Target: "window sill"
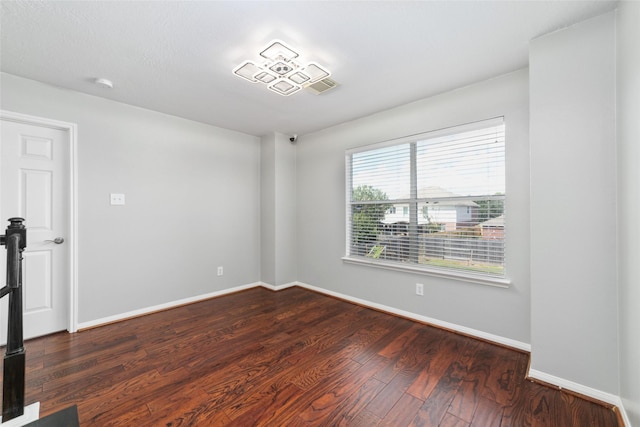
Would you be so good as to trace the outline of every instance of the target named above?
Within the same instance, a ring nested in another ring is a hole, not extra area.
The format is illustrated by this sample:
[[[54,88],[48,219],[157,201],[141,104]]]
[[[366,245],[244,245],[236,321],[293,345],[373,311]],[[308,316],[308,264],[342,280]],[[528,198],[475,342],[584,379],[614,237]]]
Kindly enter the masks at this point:
[[[414,273],[456,280],[503,288],[509,288],[511,283],[510,279],[487,276],[461,272],[453,272],[434,268],[414,266],[407,264],[379,261],[374,261],[364,258],[350,257],[346,256],[341,259],[346,263],[362,265],[391,270]]]

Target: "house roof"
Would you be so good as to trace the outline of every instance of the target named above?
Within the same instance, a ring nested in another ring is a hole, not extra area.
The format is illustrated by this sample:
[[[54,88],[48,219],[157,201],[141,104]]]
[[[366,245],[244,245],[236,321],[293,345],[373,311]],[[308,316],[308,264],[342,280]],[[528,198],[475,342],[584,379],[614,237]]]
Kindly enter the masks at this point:
[[[503,214],[499,216],[483,222],[479,225],[482,227],[504,227],[505,223],[504,221],[505,219]]]
[[[450,198],[461,197],[461,196],[438,186],[429,186],[427,187],[419,188],[417,192],[418,198],[431,198],[435,199],[440,198]],[[470,200],[453,200],[451,201],[442,201],[437,203],[442,206],[478,206],[476,203]]]
[[[449,199],[459,197],[463,197],[457,194],[438,186],[428,186],[426,187],[422,187],[418,189],[417,194],[418,199]],[[460,200],[443,200],[434,202],[434,205],[445,206],[470,206],[468,207],[479,206],[474,202],[467,199]],[[411,198],[409,194],[405,194],[400,199],[409,199]]]

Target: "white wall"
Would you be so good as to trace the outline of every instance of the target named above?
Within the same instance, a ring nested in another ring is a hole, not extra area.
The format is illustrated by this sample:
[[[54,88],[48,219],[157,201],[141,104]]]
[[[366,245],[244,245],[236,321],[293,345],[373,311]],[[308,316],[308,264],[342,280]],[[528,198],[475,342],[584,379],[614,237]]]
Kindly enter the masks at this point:
[[[276,256],[276,279],[273,284],[277,286],[291,283],[297,280],[296,232],[297,228],[296,217],[296,207],[297,203],[296,192],[297,177],[296,172],[296,146],[289,141],[289,137],[276,132],[275,136],[276,146],[276,181],[275,204],[277,212],[276,218],[276,240],[275,244]]]
[[[530,45],[531,175],[531,319],[532,369],[553,376],[608,393],[618,394],[616,210],[615,59],[615,14],[610,13],[534,40]]]
[[[260,195],[260,220],[261,270],[261,281],[267,284],[275,285],[276,281],[276,253],[275,249],[276,241],[276,212],[275,203],[276,181],[276,134],[270,134],[261,137],[260,184],[261,188]]]
[[[2,73],[1,109],[78,124],[79,205],[79,322],[85,322],[260,281],[259,215],[260,203],[259,173],[260,151],[258,138],[54,87]],[[125,193],[126,206],[109,206],[109,193]],[[224,276],[216,276],[216,266],[224,266]]]
[[[296,164],[295,160],[296,152],[295,145],[291,144],[288,137],[279,133],[274,133],[261,138],[261,243],[261,281],[269,285],[278,286],[294,282],[297,278],[296,233]]]
[[[640,38],[640,2],[621,2],[617,12],[617,73],[618,191],[619,222],[618,227],[619,278],[620,342],[620,394],[632,425],[640,427],[640,234],[640,50],[637,45]]]
[[[527,70],[517,72],[320,131],[299,137],[297,156],[298,196],[298,281],[331,291],[477,330],[523,343],[529,343],[529,270],[528,89]],[[344,263],[341,259],[345,254],[345,149],[503,115],[505,116],[507,145],[507,269],[513,284],[506,289],[417,274],[400,272]],[[416,282],[424,284],[424,297],[415,296]]]

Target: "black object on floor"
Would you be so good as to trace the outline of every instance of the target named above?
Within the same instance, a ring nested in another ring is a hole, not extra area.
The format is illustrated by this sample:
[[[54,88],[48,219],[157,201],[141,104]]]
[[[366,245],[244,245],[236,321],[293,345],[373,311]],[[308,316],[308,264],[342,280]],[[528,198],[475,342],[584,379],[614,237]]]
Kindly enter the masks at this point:
[[[76,405],[67,408],[25,425],[24,427],[79,427],[78,414]]]

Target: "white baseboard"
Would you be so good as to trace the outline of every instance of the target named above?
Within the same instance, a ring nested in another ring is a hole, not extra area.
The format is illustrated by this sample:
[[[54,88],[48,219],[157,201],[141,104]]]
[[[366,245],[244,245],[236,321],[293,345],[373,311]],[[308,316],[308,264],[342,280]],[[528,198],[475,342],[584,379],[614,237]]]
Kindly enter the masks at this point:
[[[298,285],[298,282],[292,282],[280,285],[272,285],[265,282],[259,282],[259,286],[261,286],[265,288],[273,291],[277,291],[292,287]]]
[[[529,368],[528,377],[532,379],[556,386],[563,389],[589,397],[608,404],[615,405],[621,413],[624,422],[626,426],[631,426],[630,422],[624,408],[622,400],[619,396],[605,392],[568,380],[531,368]]]
[[[358,304],[394,314],[414,320],[430,324],[503,345],[524,351],[530,352],[531,346],[525,343],[466,327],[420,315],[347,295],[331,291],[300,282],[292,282],[280,285],[274,285],[264,282],[257,282],[223,290],[187,298],[106,317],[84,322],[78,324],[78,329],[87,329],[127,319],[192,303],[256,287],[262,287],[274,291],[278,291],[292,287],[297,286],[335,297]]]
[[[458,332],[519,350],[530,352],[531,348],[530,344],[525,343],[496,335],[436,319],[376,303],[331,291],[300,282],[295,282],[298,286],[321,293],[343,299],[361,305],[425,323]]]
[[[32,404],[25,407],[23,415],[12,419],[2,423],[2,417],[0,417],[0,422],[3,427],[20,427],[30,423],[39,419],[39,411],[40,401]]]
[[[135,317],[184,305],[240,291],[263,285],[261,282],[248,284],[200,295],[153,306],[114,315],[85,322],[78,323],[78,329],[87,329]]]
[[[630,419],[628,415],[627,410],[631,413],[635,413],[636,414],[640,413],[640,403],[636,402],[632,402],[627,399],[622,399],[622,405],[617,408],[619,408],[624,422],[626,427],[632,427]]]

